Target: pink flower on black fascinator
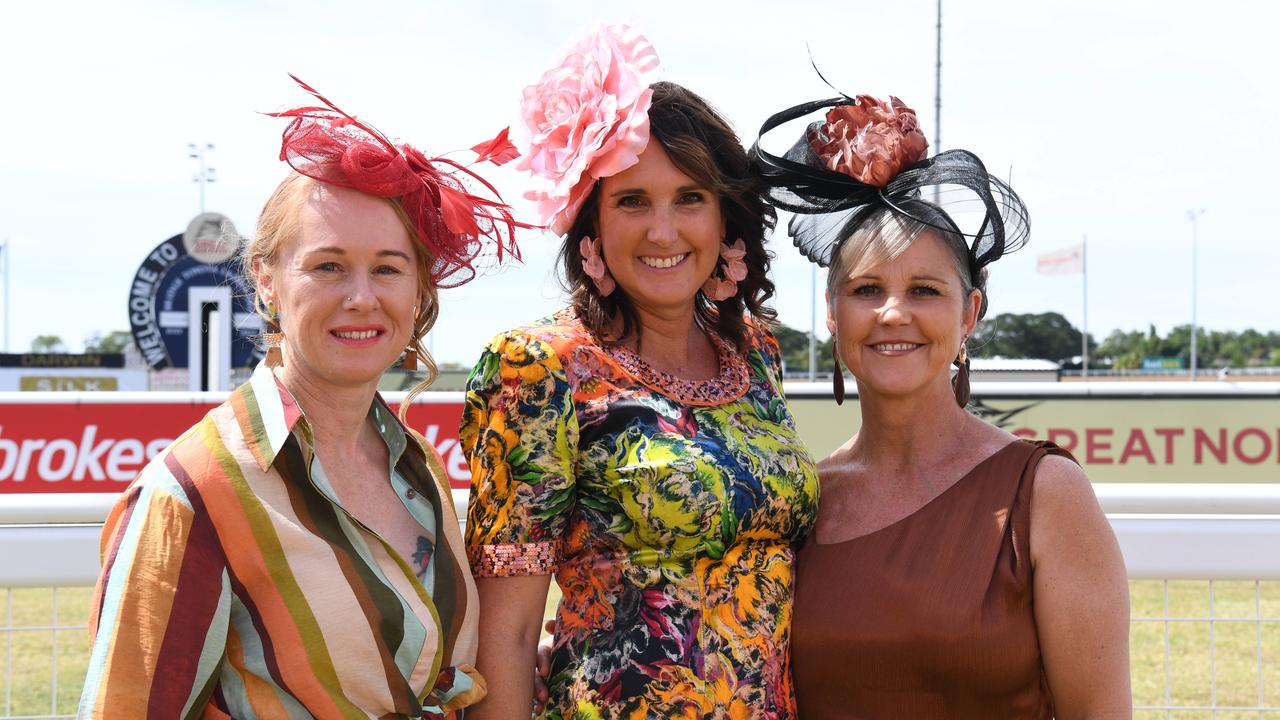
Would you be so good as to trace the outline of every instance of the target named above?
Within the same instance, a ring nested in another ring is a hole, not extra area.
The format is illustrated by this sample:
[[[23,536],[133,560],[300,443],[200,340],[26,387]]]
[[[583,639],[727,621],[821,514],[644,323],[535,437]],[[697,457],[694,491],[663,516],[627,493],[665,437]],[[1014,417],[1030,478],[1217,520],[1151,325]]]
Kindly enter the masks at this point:
[[[826,113],[826,123],[816,124],[809,132],[809,141],[814,151],[829,170],[843,173],[869,185],[883,188],[903,169],[925,159],[928,146],[927,140],[919,128],[915,112],[894,96],[886,104],[869,95],[858,95],[853,103],[834,107]]]

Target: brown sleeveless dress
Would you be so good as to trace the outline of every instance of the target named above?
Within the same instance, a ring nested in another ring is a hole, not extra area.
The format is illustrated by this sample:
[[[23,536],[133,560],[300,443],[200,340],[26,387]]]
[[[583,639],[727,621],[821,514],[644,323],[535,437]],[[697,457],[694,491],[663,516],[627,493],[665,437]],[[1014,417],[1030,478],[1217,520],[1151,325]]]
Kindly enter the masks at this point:
[[[801,720],[848,719],[869,720],[1037,720],[1053,718],[1053,702],[1044,676],[1032,603],[1032,571],[1029,553],[1030,506],[1035,469],[1045,454],[1071,456],[1048,442],[1015,441],[987,458],[947,490],[908,517],[862,537],[831,544],[808,543],[798,555],[792,636],[793,674]]]

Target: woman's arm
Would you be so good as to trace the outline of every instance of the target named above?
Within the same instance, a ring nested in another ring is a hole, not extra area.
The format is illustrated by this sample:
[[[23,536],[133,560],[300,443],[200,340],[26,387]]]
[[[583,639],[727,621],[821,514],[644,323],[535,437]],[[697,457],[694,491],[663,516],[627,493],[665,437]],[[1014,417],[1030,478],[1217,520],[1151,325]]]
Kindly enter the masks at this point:
[[[529,720],[533,705],[533,667],[544,614],[550,574],[491,578],[480,578],[476,580],[481,616],[477,669],[486,680],[488,693],[484,699],[466,710],[467,720]]]
[[[504,718],[528,720],[533,706],[533,671],[550,578],[557,566],[560,541],[576,499],[577,422],[567,374],[556,352],[548,343],[515,332],[498,336],[485,351],[469,379],[459,441],[468,458],[472,474],[466,533],[466,542],[479,598],[480,618],[477,669],[485,677],[489,695],[466,712],[467,719]]]
[[[201,716],[211,694],[224,656],[230,613],[230,587],[223,554],[210,521],[179,483],[168,474],[162,462],[148,467],[112,511],[103,529],[102,550],[103,571],[96,586],[90,612],[89,625],[92,647],[78,716],[88,718],[131,718],[140,716],[183,718]]]
[[[1129,598],[1126,571],[1117,540],[1082,469],[1065,457],[1045,456],[1037,470],[1031,506],[1030,546],[1034,573],[1034,607],[1039,640],[1057,717],[1061,720],[1131,719],[1132,715],[1129,657]]]

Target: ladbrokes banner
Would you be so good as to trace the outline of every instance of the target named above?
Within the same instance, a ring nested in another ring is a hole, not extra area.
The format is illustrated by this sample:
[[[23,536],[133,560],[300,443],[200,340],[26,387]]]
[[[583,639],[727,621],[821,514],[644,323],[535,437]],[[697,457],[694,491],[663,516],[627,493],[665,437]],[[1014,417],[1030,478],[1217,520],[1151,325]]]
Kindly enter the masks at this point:
[[[1072,451],[1095,482],[1280,482],[1280,398],[1260,396],[1195,398],[1154,396],[1117,398],[1043,396],[1011,398],[979,397],[978,412],[988,420],[1022,437],[1049,439]],[[217,403],[199,402],[173,394],[127,393],[124,400],[108,402],[109,394],[74,395],[13,393],[0,394],[0,493],[73,492],[119,492],[144,465]],[[408,422],[430,440],[444,457],[453,487],[465,488],[470,477],[456,438],[462,407],[461,393],[426,393],[411,408]],[[838,408],[830,398],[792,396],[791,405],[801,435],[817,458],[826,455],[856,432],[860,417],[855,399]]]
[[[218,403],[160,401],[145,399],[148,393],[129,394],[129,402],[90,402],[82,395],[75,399],[61,400],[45,395],[41,402],[23,401],[22,394],[13,393],[0,400],[0,493],[89,492],[120,492],[145,464]],[[470,473],[456,439],[462,407],[461,393],[435,393],[412,405],[408,418],[411,426],[424,434],[443,456],[453,487],[466,488]]]

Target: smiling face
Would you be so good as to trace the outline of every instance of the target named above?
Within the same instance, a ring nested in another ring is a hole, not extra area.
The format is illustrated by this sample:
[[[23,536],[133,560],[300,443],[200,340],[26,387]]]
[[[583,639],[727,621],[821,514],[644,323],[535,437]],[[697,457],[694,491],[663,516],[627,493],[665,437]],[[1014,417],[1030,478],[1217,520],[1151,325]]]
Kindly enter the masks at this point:
[[[297,376],[313,386],[348,387],[374,384],[405,348],[412,333],[416,308],[421,305],[418,265],[411,237],[389,202],[352,190],[316,184],[297,211],[297,235],[284,241],[269,265],[260,264],[255,273],[260,297],[276,304],[284,337],[282,375]]]
[[[941,390],[950,393],[949,366],[958,353],[963,338],[971,335],[978,319],[982,293],[975,289],[967,291],[956,267],[955,257],[938,235],[932,230],[923,232],[895,258],[865,270],[856,270],[834,286],[828,294],[828,323],[842,360],[859,382],[859,393],[906,397],[915,393]]]
[[[669,316],[686,312],[692,315],[697,292],[716,268],[725,229],[718,196],[682,172],[673,164],[660,142],[650,142],[636,165],[601,181],[598,226],[604,259],[620,290],[626,294],[638,312]]]

